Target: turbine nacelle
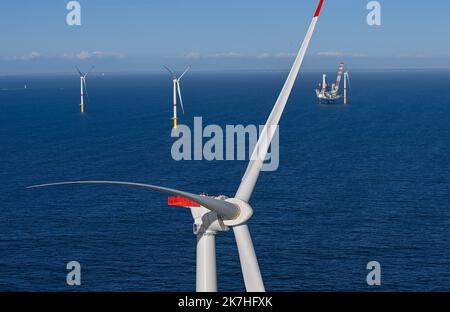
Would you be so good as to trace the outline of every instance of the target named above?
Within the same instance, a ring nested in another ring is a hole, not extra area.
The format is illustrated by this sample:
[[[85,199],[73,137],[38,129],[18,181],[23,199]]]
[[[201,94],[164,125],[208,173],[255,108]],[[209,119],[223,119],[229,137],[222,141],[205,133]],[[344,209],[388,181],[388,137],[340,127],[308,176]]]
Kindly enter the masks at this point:
[[[186,207],[190,208],[192,216],[194,220],[193,229],[193,233],[196,235],[214,235],[218,232],[224,232],[229,230],[229,226],[226,226],[223,220],[217,213],[206,208],[202,206],[198,207]]]

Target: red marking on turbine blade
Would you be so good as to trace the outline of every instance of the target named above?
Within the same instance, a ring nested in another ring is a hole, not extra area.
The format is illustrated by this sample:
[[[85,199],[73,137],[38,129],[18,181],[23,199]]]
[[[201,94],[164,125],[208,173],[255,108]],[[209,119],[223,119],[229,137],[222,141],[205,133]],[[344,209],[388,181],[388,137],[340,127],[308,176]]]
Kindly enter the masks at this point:
[[[320,0],[320,2],[316,10],[314,17],[318,17],[320,14],[324,1],[325,0]]]
[[[172,197],[168,197],[168,205],[170,206],[174,206],[193,207],[200,207],[200,205],[199,204],[181,196],[176,196]]]

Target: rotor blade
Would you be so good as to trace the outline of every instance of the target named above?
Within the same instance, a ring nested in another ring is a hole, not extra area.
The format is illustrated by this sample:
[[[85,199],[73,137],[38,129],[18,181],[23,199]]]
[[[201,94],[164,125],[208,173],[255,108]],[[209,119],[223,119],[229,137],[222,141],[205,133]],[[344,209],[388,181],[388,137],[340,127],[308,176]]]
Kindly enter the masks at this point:
[[[347,79],[350,93],[351,92],[352,94],[352,90],[350,81],[349,72],[347,72]]]
[[[85,79],[89,73],[95,68],[95,66],[91,66],[91,67],[88,71],[84,76]]]
[[[191,66],[188,66],[186,69],[178,79],[178,81],[181,80],[182,77],[190,70]]]
[[[176,76],[174,72],[169,68],[165,65],[162,66],[169,72],[173,79],[176,79]]]
[[[83,80],[83,84],[87,100],[89,101],[89,96],[88,92],[85,78],[81,79]]]
[[[233,230],[238,249],[239,256],[245,285],[247,292],[264,292],[265,290],[264,285],[255,252],[249,230],[247,224],[243,224],[233,227]]]
[[[79,73],[80,76],[84,76],[84,75],[81,71],[76,65],[75,68],[76,68],[78,73]]]
[[[235,197],[242,200],[245,202],[249,202],[255,186],[272,140],[286,104],[291,92],[300,69],[311,39],[323,4],[324,0],[320,0],[319,4],[297,56],[281,92],[267,121],[259,138],[258,142],[255,147],[251,158],[238,190]]]
[[[179,78],[177,84],[178,95],[179,97],[182,110],[183,115],[184,113],[184,109],[183,102],[181,94],[181,90],[179,82]]]
[[[193,201],[210,210],[215,212],[225,220],[231,220],[237,217],[239,213],[239,209],[234,205],[228,202],[205,196],[198,195],[178,190],[164,187],[146,184],[116,181],[74,181],[70,182],[64,182],[45,184],[26,187],[29,189],[47,187],[67,185],[93,184],[114,185],[126,186],[151,190],[182,196]]]

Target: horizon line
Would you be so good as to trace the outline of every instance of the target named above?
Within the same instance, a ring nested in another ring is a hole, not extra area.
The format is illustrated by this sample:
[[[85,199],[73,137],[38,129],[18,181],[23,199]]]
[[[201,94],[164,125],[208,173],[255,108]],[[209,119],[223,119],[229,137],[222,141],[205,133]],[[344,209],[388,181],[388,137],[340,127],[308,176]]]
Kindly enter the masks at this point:
[[[406,71],[450,71],[450,66],[445,66],[443,67],[414,67],[396,68],[392,67],[378,68],[352,68],[351,72],[383,72]],[[289,68],[281,68],[265,69],[263,68],[259,69],[238,68],[234,69],[192,69],[192,72],[197,73],[231,73],[244,72],[248,73],[255,72],[288,72]],[[46,75],[46,76],[53,75],[75,75],[70,71],[55,71],[51,72],[30,72],[6,73],[0,74],[0,77],[15,76],[23,76],[27,75],[31,76]],[[133,70],[125,71],[121,70],[113,71],[98,71],[92,72],[93,75],[106,74],[156,74],[163,73],[163,70],[151,69],[153,70]],[[320,73],[328,71],[334,71],[336,68],[325,68],[321,69],[315,68],[305,69],[301,72],[310,73]]]

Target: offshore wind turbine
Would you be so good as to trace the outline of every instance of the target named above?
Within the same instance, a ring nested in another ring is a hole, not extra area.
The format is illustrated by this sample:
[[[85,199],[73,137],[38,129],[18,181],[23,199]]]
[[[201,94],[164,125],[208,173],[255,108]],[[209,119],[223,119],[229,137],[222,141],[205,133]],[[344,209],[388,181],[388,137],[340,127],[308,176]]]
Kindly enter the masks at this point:
[[[249,203],[251,197],[272,140],[300,69],[314,31],[324,0],[320,0],[312,21],[293,65],[285,83],[259,138],[253,153],[259,157],[252,157],[234,198],[229,198],[223,195],[215,197],[194,194],[179,190],[147,184],[115,181],[80,181],[55,183],[32,186],[30,188],[76,184],[96,184],[121,185],[163,192],[178,196],[174,204],[190,208],[194,219],[194,232],[197,236],[196,291],[205,292],[217,291],[215,240],[216,233],[232,228],[236,241],[246,290],[252,292],[260,292],[265,291],[264,285],[247,222],[253,216],[253,210]]]
[[[164,67],[170,74],[172,78],[173,82],[173,118],[172,116],[173,122],[173,128],[176,129],[178,125],[177,118],[177,93],[180,100],[180,102],[183,114],[184,114],[184,108],[181,93],[180,81],[185,74],[189,71],[190,67],[189,65],[180,77],[177,77],[174,71],[164,65]]]
[[[94,67],[94,66],[91,67],[88,72],[84,73],[76,66],[76,68],[80,76],[80,93],[81,97],[80,104],[80,109],[81,113],[84,113],[85,109],[84,93],[85,95],[85,92],[88,99],[88,95],[86,83],[86,79],[87,75],[91,72]]]

